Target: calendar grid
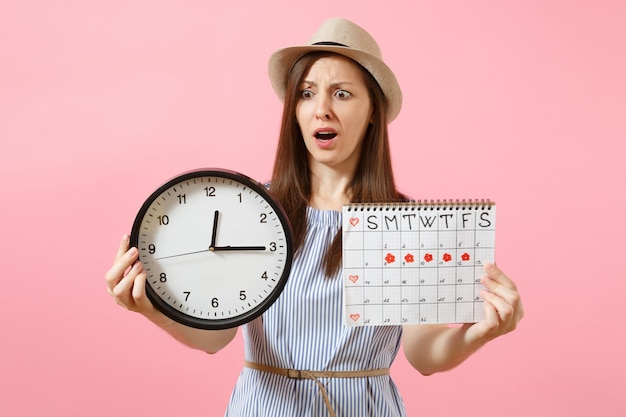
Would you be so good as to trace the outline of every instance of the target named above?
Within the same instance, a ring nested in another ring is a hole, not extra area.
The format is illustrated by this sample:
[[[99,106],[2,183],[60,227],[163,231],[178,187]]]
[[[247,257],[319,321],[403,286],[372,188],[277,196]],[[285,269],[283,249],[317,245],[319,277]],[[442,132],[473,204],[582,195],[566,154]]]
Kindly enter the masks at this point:
[[[343,266],[345,323],[350,326],[477,322],[485,316],[479,294],[482,265],[495,260],[495,203],[469,204],[465,203],[440,205],[411,203],[386,205],[348,205],[343,208]]]

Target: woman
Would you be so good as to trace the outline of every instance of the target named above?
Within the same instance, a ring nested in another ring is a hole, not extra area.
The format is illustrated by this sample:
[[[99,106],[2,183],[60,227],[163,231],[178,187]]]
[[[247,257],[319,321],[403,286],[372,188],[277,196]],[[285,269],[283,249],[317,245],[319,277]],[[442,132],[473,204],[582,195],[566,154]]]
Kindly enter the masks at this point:
[[[288,213],[294,231],[297,250],[290,277],[283,293],[274,305],[260,317],[243,326],[246,362],[230,401],[226,416],[405,416],[404,406],[388,371],[402,343],[407,360],[422,374],[426,375],[454,368],[490,340],[514,329],[523,315],[521,300],[514,283],[494,265],[487,265],[483,281],[486,318],[482,322],[456,327],[442,325],[346,327],[342,324],[341,237],[341,206],[354,201],[378,202],[395,201],[405,198],[395,188],[390,160],[387,124],[397,116],[401,106],[401,93],[395,77],[382,60],[377,43],[361,28],[345,19],[332,19],[325,22],[306,45],[278,50],[270,59],[270,77],[275,91],[284,101],[283,119],[270,190]],[[126,235],[120,245],[114,264],[105,277],[110,292],[119,304],[144,315],[188,346],[213,353],[227,345],[236,334],[236,329],[207,331],[189,328],[174,322],[155,310],[145,296],[145,275],[134,248],[129,249]]]

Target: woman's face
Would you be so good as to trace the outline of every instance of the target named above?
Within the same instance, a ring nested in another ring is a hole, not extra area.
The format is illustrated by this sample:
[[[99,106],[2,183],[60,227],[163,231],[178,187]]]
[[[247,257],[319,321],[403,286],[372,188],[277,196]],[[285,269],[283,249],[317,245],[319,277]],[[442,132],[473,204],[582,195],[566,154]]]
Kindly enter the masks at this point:
[[[311,66],[299,88],[301,95],[296,106],[296,116],[308,153],[309,165],[314,173],[319,166],[331,167],[344,173],[353,174],[357,165],[364,136],[373,115],[373,108],[367,88],[359,68],[350,60],[341,56],[321,57]]]

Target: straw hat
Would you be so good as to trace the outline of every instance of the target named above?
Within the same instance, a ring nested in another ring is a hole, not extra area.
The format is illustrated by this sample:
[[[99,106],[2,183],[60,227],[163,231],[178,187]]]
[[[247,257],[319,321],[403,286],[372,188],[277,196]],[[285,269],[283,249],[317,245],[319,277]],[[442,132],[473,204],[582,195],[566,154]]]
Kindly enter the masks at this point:
[[[274,90],[280,99],[284,100],[288,75],[295,62],[306,53],[316,51],[327,51],[335,53],[351,58],[369,71],[379,84],[388,101],[387,122],[394,120],[400,111],[402,103],[402,93],[394,73],[383,61],[379,46],[369,33],[359,26],[348,20],[339,18],[333,18],[325,21],[305,45],[287,47],[279,50],[272,54],[269,60],[269,76]]]

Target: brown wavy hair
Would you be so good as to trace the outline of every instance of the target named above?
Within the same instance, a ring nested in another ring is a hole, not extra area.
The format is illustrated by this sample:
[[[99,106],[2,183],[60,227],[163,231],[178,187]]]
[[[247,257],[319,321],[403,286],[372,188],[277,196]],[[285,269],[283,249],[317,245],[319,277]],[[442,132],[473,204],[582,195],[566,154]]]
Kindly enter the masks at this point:
[[[300,87],[311,66],[320,58],[336,55],[328,52],[315,52],[304,55],[296,62],[289,73],[284,103],[281,127],[271,182],[271,193],[281,204],[289,217],[294,234],[294,244],[297,257],[304,242],[307,224],[306,211],[311,195],[311,182],[306,148],[296,117],[296,107],[301,97]],[[351,202],[386,202],[404,200],[404,196],[396,190],[392,168],[386,115],[387,101],[379,85],[370,73],[358,63],[351,61],[359,68],[367,87],[374,110],[374,119],[366,131],[359,162],[352,180],[345,191],[352,195]],[[327,277],[333,277],[342,265],[342,238],[340,230],[327,250],[322,261]]]

